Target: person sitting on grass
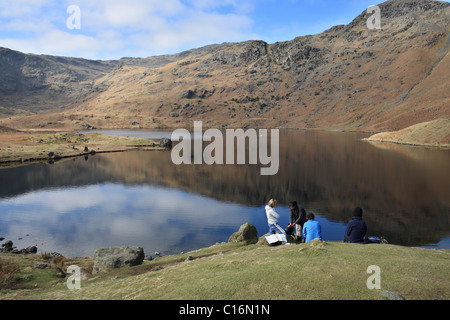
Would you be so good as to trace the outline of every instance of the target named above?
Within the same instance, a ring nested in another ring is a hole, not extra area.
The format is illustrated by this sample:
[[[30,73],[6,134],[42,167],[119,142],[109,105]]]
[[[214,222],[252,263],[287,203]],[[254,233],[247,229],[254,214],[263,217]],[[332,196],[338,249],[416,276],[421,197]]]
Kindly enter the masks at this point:
[[[317,238],[321,239],[322,240],[321,230],[321,226],[319,222],[315,220],[315,215],[310,212],[306,214],[306,221],[304,225],[303,226],[303,239],[305,239],[305,243]]]
[[[344,236],[344,242],[355,243],[367,243],[367,239],[365,237],[367,232],[367,228],[366,224],[362,218],[363,210],[359,207],[354,209],[352,218],[347,225]]]

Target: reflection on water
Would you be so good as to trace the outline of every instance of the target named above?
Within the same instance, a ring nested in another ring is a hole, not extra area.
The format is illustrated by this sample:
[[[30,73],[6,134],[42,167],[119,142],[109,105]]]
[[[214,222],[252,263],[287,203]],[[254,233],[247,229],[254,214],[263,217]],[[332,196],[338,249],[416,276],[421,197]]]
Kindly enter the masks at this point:
[[[144,247],[145,252],[178,253],[224,241],[245,222],[253,223],[261,235],[267,232],[264,204],[272,197],[279,200],[280,224],[287,225],[289,217],[288,202],[296,199],[308,210],[317,213],[326,240],[342,240],[345,226],[355,205],[363,207],[369,235],[384,236],[392,243],[413,246],[430,246],[450,249],[450,201],[448,194],[450,183],[450,151],[383,144],[379,146],[360,141],[362,134],[306,131],[282,131],[280,137],[280,172],[275,176],[261,176],[259,167],[246,165],[176,166],[171,163],[170,152],[134,152],[105,154],[63,161],[53,165],[39,164],[0,170],[0,236],[10,239],[20,248],[36,244],[40,251],[57,251],[69,256],[92,256],[97,248],[121,245],[136,245]]]
[[[27,245],[37,244],[41,250],[48,247],[47,251],[69,252],[73,255],[79,256],[92,255],[97,248],[121,245],[137,245],[145,247],[150,252],[158,251],[170,252],[175,249],[181,251],[196,249],[195,244],[222,241],[223,228],[232,233],[230,227],[250,218],[250,211],[240,212],[237,205],[223,204],[216,200],[194,195],[178,190],[145,185],[141,186],[133,186],[106,183],[90,185],[85,187],[38,191],[25,194],[1,203],[2,212],[7,210],[8,226],[7,233],[21,235],[30,234],[30,238],[24,237],[22,241],[28,241]]]

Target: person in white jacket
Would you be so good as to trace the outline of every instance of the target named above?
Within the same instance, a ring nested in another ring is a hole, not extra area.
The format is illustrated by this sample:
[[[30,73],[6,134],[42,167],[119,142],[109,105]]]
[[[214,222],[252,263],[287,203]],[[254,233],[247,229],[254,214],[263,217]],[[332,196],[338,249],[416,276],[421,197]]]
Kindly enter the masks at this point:
[[[277,204],[277,202],[275,199],[271,199],[266,207],[265,207],[267,219],[268,220],[269,232],[270,234],[274,234],[277,233],[286,235],[284,229],[279,226],[278,223],[279,214],[275,211],[275,208]]]

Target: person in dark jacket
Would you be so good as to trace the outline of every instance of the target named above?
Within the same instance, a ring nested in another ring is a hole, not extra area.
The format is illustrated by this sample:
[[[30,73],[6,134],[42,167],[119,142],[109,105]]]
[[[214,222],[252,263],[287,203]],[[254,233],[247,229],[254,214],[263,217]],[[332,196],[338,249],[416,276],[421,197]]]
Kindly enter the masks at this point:
[[[304,224],[306,220],[306,214],[305,209],[301,205],[299,206],[296,201],[292,201],[289,205],[290,211],[290,223],[287,227],[294,226],[295,226],[295,232],[296,236],[301,238],[302,236],[302,229]]]
[[[354,209],[352,218],[347,225],[344,236],[344,242],[357,243],[365,243],[366,241],[365,237],[367,232],[367,227],[365,222],[362,218],[363,210],[359,207]]]

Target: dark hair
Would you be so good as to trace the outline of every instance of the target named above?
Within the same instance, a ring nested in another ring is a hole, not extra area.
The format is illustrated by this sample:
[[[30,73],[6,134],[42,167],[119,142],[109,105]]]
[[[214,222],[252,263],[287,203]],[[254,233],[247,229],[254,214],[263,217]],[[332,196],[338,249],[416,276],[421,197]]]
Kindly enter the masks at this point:
[[[353,216],[356,217],[362,217],[363,212],[362,208],[358,207],[356,207],[353,211]]]
[[[297,202],[295,201],[293,201],[289,203],[289,206],[293,206],[295,208],[299,207],[298,206]]]
[[[310,212],[306,214],[306,220],[313,220],[315,217],[313,213],[311,212]]]

